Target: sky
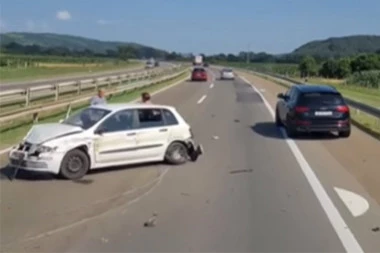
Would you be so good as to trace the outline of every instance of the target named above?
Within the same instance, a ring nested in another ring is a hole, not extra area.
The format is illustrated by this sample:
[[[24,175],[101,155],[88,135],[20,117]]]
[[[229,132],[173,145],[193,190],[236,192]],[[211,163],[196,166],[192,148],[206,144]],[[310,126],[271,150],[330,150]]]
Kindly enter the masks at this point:
[[[0,0],[0,32],[15,31],[50,32],[83,36],[102,40],[135,42],[171,51],[186,53],[203,53],[207,54],[224,53],[236,53],[249,50],[255,52],[286,53],[309,41],[356,34],[365,34],[380,35],[380,0],[244,0],[129,0]]]

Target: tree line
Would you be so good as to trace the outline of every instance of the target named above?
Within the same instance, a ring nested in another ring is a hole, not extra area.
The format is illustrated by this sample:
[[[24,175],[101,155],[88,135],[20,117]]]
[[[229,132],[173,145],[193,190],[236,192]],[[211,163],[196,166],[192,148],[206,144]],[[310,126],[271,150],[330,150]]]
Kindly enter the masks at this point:
[[[299,69],[301,77],[315,76],[319,76],[327,78],[332,78],[343,79],[348,77],[354,73],[360,73],[365,71],[380,70],[380,54],[363,54],[353,57],[345,57],[338,59],[329,59],[320,63],[317,62],[315,58],[311,56],[307,56],[303,57],[299,64]]]

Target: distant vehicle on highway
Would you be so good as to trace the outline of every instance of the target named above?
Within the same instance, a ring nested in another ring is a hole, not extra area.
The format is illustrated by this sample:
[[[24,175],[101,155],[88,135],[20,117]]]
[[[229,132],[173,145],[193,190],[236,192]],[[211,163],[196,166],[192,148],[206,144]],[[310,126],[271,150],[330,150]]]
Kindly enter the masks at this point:
[[[193,65],[196,66],[201,66],[203,62],[203,56],[201,55],[196,55],[194,58]]]
[[[205,62],[203,65],[205,67],[209,67],[209,64]]]
[[[58,123],[50,123],[34,125],[22,142],[11,150],[9,156],[10,166],[37,172],[47,172],[59,175],[67,179],[78,179],[84,176],[89,170],[108,167],[149,162],[156,162],[165,161],[172,164],[183,164],[189,160],[194,161],[203,153],[202,145],[196,144],[190,125],[183,118],[174,107],[161,105],[143,104],[112,104],[91,106],[77,113]]]
[[[235,78],[235,77],[234,73],[232,69],[230,69],[224,68],[226,69],[222,69],[220,73],[220,79],[223,80],[234,80]]]
[[[323,132],[338,132],[338,136],[346,138],[349,137],[351,132],[350,117],[350,110],[341,94],[333,87],[325,85],[294,85],[284,94],[280,93],[277,97],[281,100],[277,101],[275,121],[277,126],[284,126],[289,137],[295,136],[300,133]]]
[[[195,67],[192,72],[191,79],[193,81],[207,81],[208,79],[207,71],[204,68],[200,67]]]
[[[154,64],[155,67],[159,67],[160,65],[159,61],[156,60]]]
[[[149,69],[150,68],[154,68],[155,67],[155,63],[152,61],[147,61],[145,67],[145,68]]]

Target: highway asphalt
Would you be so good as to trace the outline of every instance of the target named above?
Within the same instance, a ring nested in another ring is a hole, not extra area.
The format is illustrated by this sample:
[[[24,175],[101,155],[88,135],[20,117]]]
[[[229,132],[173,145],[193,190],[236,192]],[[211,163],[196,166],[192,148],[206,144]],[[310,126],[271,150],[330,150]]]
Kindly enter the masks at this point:
[[[47,78],[39,80],[26,81],[18,82],[4,83],[0,83],[0,91],[10,90],[15,89],[23,89],[25,88],[46,85],[54,83],[63,82],[73,81],[91,78],[97,78],[107,76],[117,75],[129,73],[144,70],[144,66],[138,67],[127,68],[123,70],[117,70],[102,72],[95,73],[83,75],[84,74],[78,74],[74,76],[70,76],[54,78]],[[162,62],[160,67],[166,67],[170,66],[170,63]]]
[[[371,181],[365,181],[351,164],[361,163],[363,168],[371,173],[372,178],[379,178],[379,171],[369,171],[368,163],[376,162],[380,165],[380,157],[373,155],[363,162],[363,146],[358,151],[358,144],[380,149],[380,143],[369,138],[355,128],[351,138],[344,140],[331,137],[317,137],[294,140],[285,139],[281,129],[275,128],[269,107],[275,103],[275,85],[255,77],[245,75],[233,81],[185,82],[153,97],[153,102],[174,105],[192,126],[195,136],[205,147],[205,154],[197,162],[179,166],[160,164],[137,166],[93,173],[78,182],[56,180],[46,176],[33,176],[23,172],[16,181],[9,182],[4,175],[1,182],[1,245],[9,252],[207,252],[379,252],[380,202]],[[351,196],[345,190],[354,192],[365,199],[369,207]],[[154,213],[158,214],[154,226],[144,227],[144,222],[148,222]],[[257,91],[248,82],[253,83]],[[347,207],[344,202],[350,200]]]

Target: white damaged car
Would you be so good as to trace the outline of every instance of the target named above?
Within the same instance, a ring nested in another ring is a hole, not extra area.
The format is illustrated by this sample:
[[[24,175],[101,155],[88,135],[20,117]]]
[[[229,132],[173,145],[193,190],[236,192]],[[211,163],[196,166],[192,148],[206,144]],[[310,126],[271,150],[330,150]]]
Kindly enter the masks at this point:
[[[20,144],[14,147],[9,154],[10,166],[31,171],[47,172],[59,175],[67,179],[78,179],[84,176],[89,170],[114,166],[163,161],[173,164],[183,164],[189,160],[196,161],[199,155],[203,154],[202,146],[195,143],[191,128],[181,116],[174,107],[162,105],[142,104],[110,104],[92,106],[72,115],[60,123],[36,124],[29,132]]]

